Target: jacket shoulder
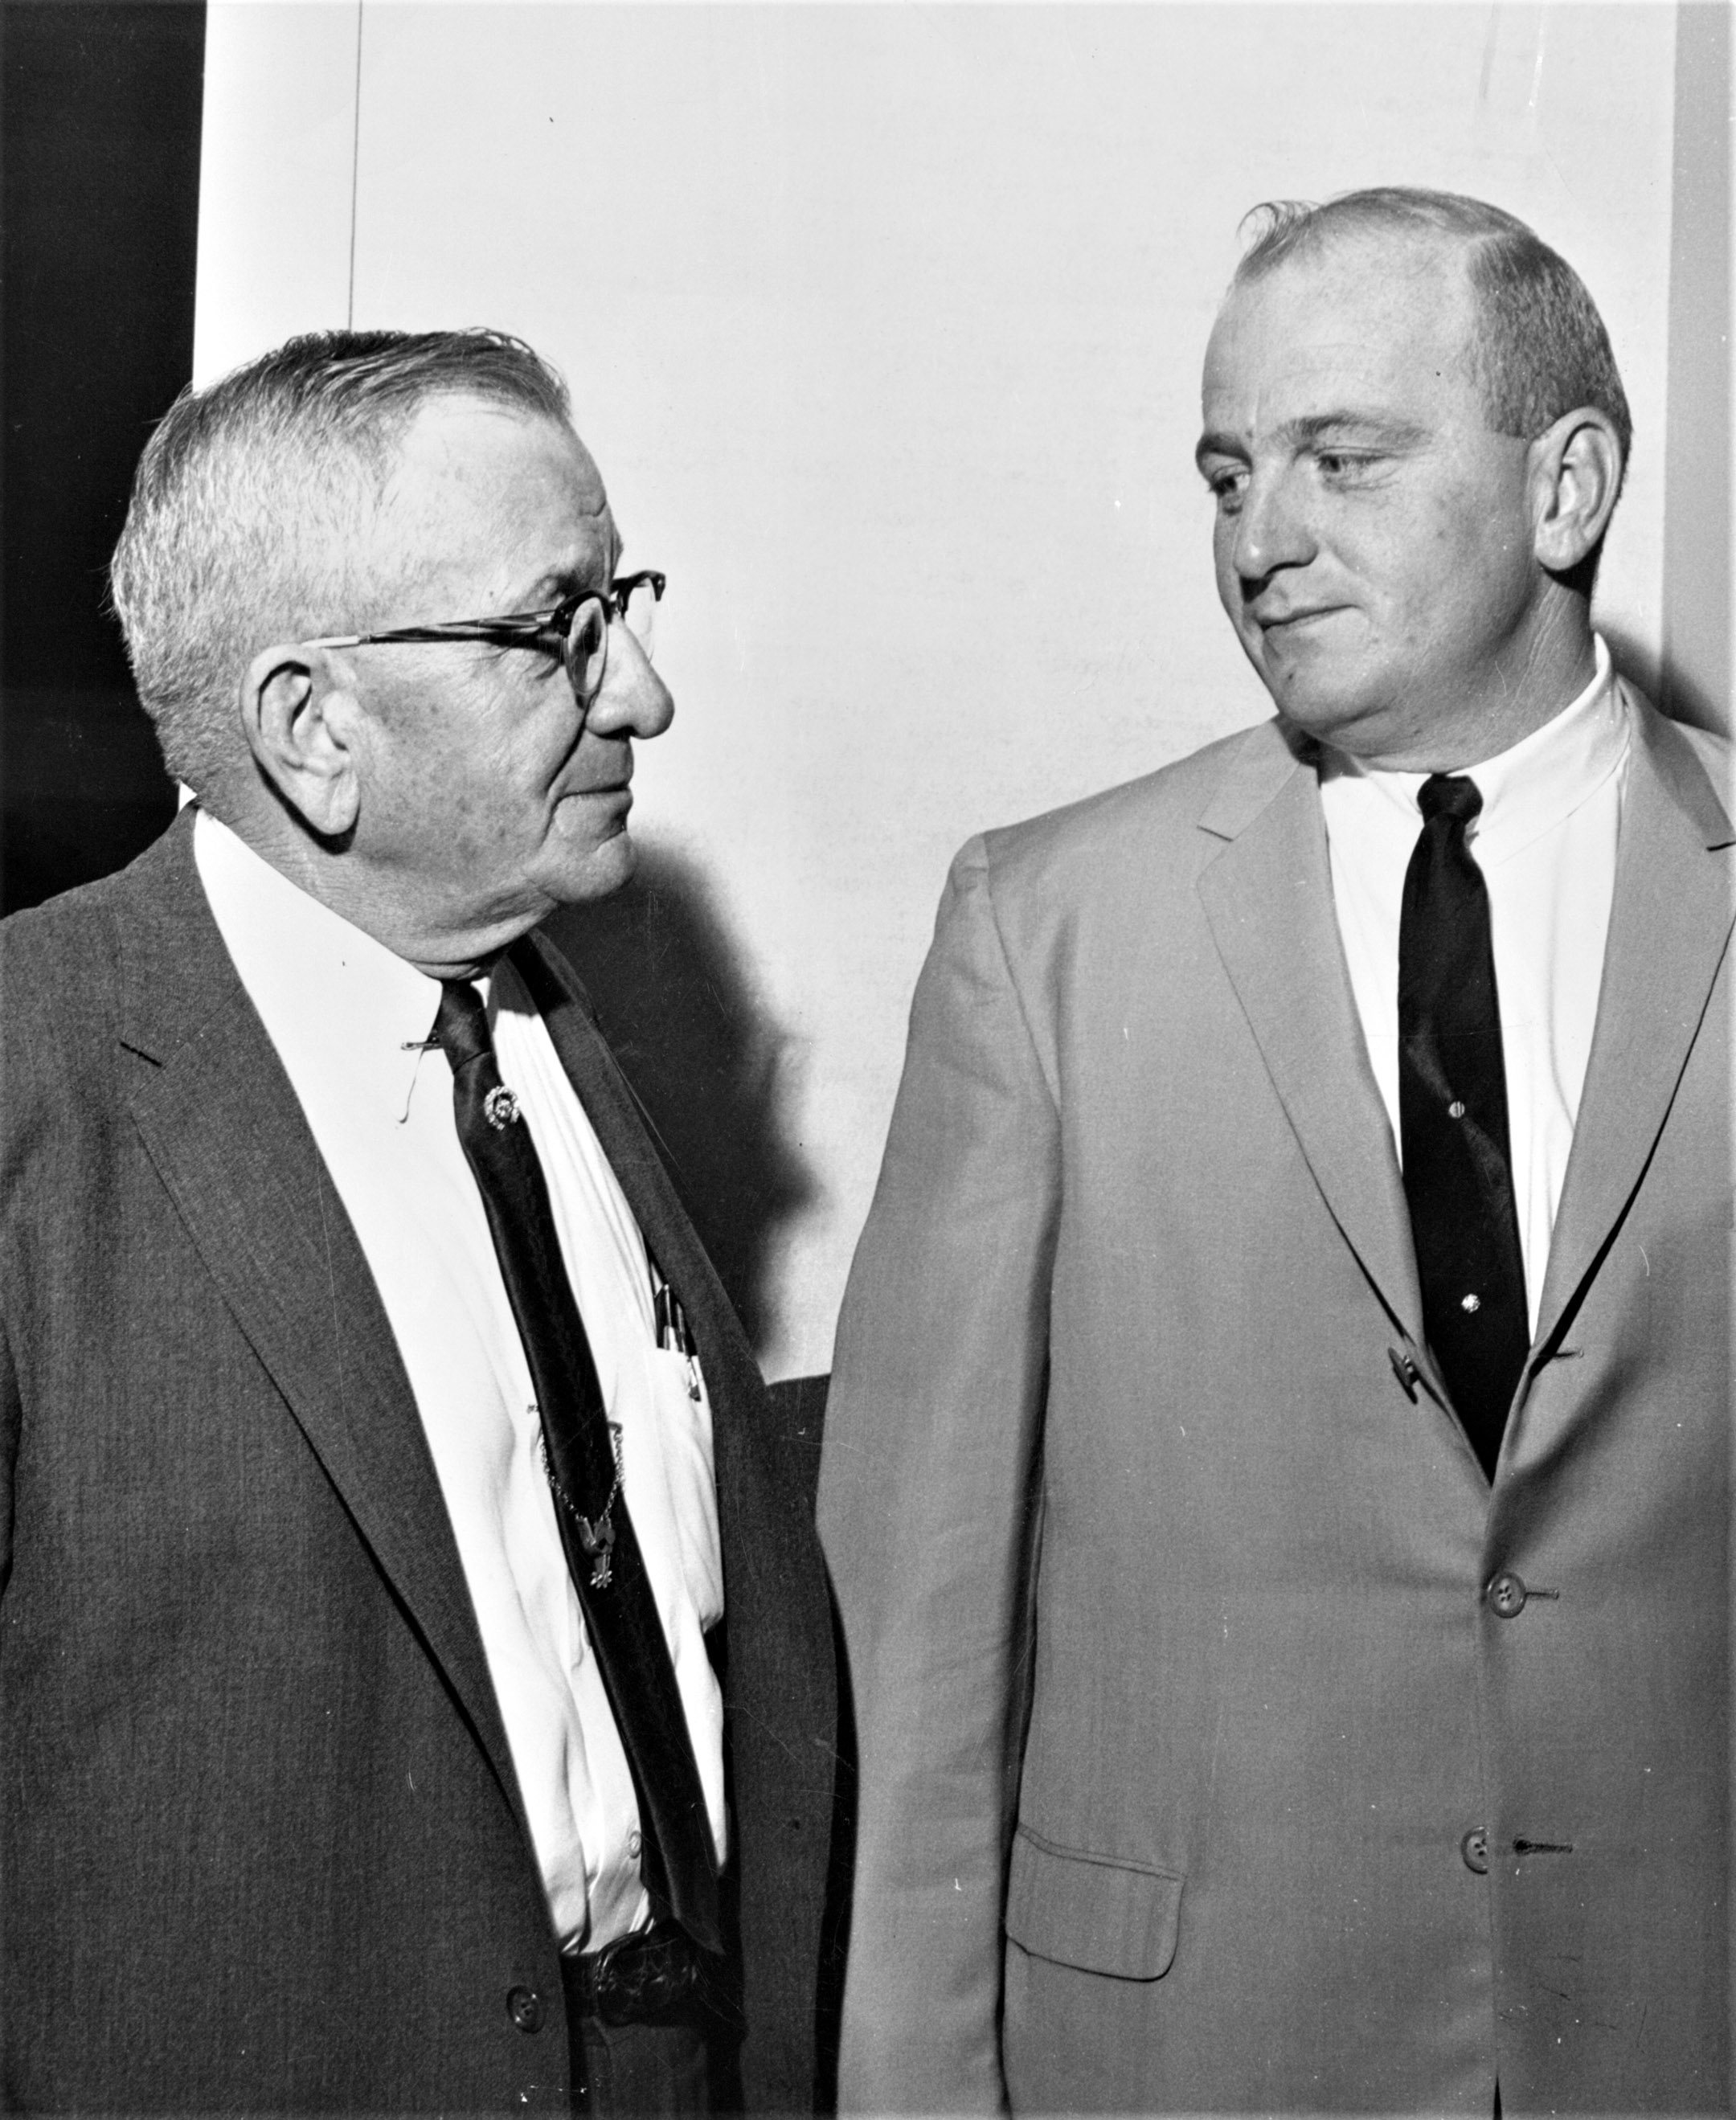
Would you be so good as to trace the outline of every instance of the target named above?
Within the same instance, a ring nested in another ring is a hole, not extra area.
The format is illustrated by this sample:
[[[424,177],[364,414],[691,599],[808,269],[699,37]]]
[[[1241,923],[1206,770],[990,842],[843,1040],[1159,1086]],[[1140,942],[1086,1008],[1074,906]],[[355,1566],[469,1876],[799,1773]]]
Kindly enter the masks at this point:
[[[60,1096],[109,1064],[126,1009],[128,941],[165,901],[184,891],[192,870],[190,825],[184,817],[125,868],[0,920],[0,1113],[9,1133],[23,1120],[25,1105]]]
[[[996,900],[1032,890],[1044,896],[1104,888],[1129,862],[1152,880],[1169,872],[1190,881],[1220,843],[1200,825],[1206,815],[1240,778],[1278,779],[1293,769],[1296,761],[1275,718],[1237,731],[1148,774],[1026,821],[989,831],[960,858],[969,866],[975,848]]]
[[[1709,844],[1729,844],[1736,821],[1736,745],[1725,735],[1677,719],[1659,711],[1636,685],[1624,678],[1621,681],[1635,723],[1641,746],[1650,756],[1680,803],[1706,833]]]
[[[1671,719],[1667,725],[1695,756],[1733,821],[1736,822],[1736,742],[1722,734]]]
[[[9,1093],[15,1090],[28,1060],[63,1056],[68,1044],[112,1023],[117,999],[119,951],[114,901],[120,877],[114,876],[72,890],[0,921],[0,1039],[4,1039],[4,1076]]]
[[[99,936],[110,930],[114,894],[126,871],[71,890],[0,920],[0,959],[9,969],[35,969],[64,959],[69,951],[87,950]]]

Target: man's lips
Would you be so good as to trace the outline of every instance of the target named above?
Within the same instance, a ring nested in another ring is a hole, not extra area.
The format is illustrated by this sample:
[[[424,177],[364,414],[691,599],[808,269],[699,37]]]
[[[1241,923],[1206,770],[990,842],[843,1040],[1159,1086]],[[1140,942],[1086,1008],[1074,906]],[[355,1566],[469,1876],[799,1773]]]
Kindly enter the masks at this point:
[[[1248,614],[1263,634],[1282,633],[1332,615],[1344,607],[1334,606],[1296,607],[1274,611],[1251,609]]]
[[[618,804],[624,812],[632,803],[631,788],[637,761],[630,745],[612,742],[606,746],[580,743],[565,761],[571,776],[564,785],[556,781],[557,800],[588,800],[603,804]]]

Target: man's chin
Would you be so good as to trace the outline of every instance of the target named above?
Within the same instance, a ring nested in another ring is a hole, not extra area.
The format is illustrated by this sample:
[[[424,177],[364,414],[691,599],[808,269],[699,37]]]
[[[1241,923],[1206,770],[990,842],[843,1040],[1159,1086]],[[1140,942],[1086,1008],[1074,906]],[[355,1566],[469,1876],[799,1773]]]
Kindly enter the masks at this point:
[[[1369,704],[1354,694],[1313,682],[1300,681],[1293,672],[1280,676],[1264,673],[1274,706],[1287,726],[1316,742],[1341,745],[1369,713]]]
[[[1317,742],[1355,751],[1358,729],[1384,722],[1389,710],[1382,690],[1366,667],[1316,654],[1268,653],[1252,658],[1278,712],[1287,726]]]
[[[557,905],[575,906],[607,896],[621,890],[634,876],[639,861],[636,848],[625,826],[599,845],[590,849],[580,858],[566,863],[552,884],[552,894]]]

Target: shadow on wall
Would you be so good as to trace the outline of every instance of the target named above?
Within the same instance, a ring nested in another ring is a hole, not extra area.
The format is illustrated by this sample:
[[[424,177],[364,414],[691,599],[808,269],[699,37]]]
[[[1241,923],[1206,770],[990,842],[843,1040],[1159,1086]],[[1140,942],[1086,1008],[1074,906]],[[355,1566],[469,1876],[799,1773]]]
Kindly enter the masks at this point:
[[[1728,737],[1732,734],[1729,702],[1715,700],[1682,672],[1674,660],[1594,615],[1595,625],[1608,643],[1615,669],[1643,690],[1650,701],[1673,719],[1695,728]]]
[[[756,996],[741,952],[723,924],[699,867],[679,856],[640,840],[638,872],[622,890],[603,900],[556,913],[545,930],[575,965],[594,1002],[600,1022],[663,1148],[684,1202],[756,1350],[763,1355],[775,1322],[770,1271],[779,1231],[789,1217],[816,1196],[816,1181],[784,1127],[783,1073],[786,1036]]]

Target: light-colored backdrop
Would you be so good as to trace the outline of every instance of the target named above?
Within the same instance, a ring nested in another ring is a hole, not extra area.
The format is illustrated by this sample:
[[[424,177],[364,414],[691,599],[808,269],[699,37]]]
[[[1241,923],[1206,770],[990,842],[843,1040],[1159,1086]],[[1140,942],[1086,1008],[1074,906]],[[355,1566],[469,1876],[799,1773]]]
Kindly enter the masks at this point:
[[[849,1254],[866,1211],[896,1082],[908,1002],[948,857],[966,835],[1150,769],[1266,711],[1214,600],[1206,499],[1192,470],[1200,355],[1245,209],[1260,199],[1402,180],[1478,193],[1520,213],[1580,267],[1606,313],[1634,405],[1639,448],[1603,574],[1603,615],[1637,675],[1652,680],[1662,637],[1677,10],[1670,6],[639,7],[212,0],[196,360],[204,378],[300,328],[490,323],[523,334],[563,368],[636,563],[671,575],[658,651],[680,706],[673,731],[641,757],[635,830],[703,908],[711,946],[727,959],[752,1079],[788,1166],[759,1234],[761,1348],[774,1375],[824,1369]]]

